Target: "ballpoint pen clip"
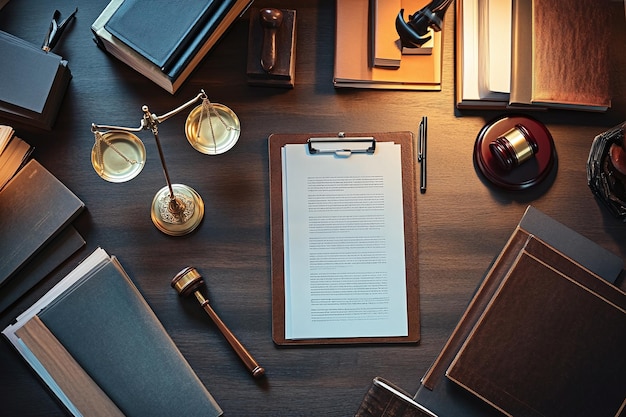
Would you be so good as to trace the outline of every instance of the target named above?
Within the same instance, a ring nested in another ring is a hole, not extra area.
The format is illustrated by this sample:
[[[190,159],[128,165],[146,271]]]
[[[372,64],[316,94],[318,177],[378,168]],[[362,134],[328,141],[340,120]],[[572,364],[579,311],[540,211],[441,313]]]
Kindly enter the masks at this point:
[[[57,43],[64,31],[68,25],[76,15],[78,9],[77,8],[67,17],[59,23],[58,20],[61,16],[59,10],[55,10],[47,33],[45,37],[43,42],[42,49],[46,52],[51,51]]]
[[[424,133],[423,128],[424,130],[424,121],[423,118],[419,125],[418,134],[418,154],[417,161],[421,163],[423,159]]]
[[[417,160],[420,165],[420,192],[423,194],[426,190],[426,161],[427,121],[427,117],[423,116],[419,125],[418,132],[418,155]]]

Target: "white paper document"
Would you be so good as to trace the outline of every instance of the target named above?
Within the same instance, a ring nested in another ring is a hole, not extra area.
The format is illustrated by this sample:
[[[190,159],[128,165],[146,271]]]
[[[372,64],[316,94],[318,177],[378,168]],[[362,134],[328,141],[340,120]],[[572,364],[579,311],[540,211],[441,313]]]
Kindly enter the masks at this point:
[[[392,142],[377,142],[374,154],[354,153],[349,156],[338,156],[332,153],[310,154],[305,144],[287,144],[282,149],[284,242],[285,260],[285,335],[287,339],[408,336],[408,328],[402,178],[400,145]]]

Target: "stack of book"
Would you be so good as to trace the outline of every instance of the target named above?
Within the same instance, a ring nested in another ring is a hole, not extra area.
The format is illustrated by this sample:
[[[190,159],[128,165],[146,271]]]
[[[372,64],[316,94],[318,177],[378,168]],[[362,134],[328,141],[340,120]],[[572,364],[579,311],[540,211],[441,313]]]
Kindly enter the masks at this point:
[[[419,10],[430,2],[422,0],[343,0],[336,3],[336,41],[334,71],[334,87],[340,87],[409,90],[441,91],[442,32],[432,32],[432,40],[417,51],[402,47],[395,26],[395,20],[402,8],[405,12],[405,18]]]
[[[615,417],[622,416],[626,409],[626,331],[626,293],[613,284],[623,269],[623,260],[530,206],[523,218],[481,283],[448,341],[425,376],[414,399],[438,415],[489,416],[535,416],[539,417],[582,416]]]
[[[52,174],[34,159],[27,160],[32,148],[14,136],[0,156],[0,163],[5,162],[0,170],[1,175],[13,176],[0,191],[0,290],[0,312],[4,311],[31,288],[55,269],[86,243],[71,223],[84,208],[83,202]],[[7,170],[9,165],[20,166],[24,166],[11,173]],[[4,156],[7,152],[11,154],[6,162]],[[6,129],[0,129],[1,136]]]
[[[12,123],[17,123],[46,130],[51,130],[58,114],[60,106],[72,76],[67,62],[58,55],[52,52],[46,52],[32,44],[8,33],[0,31],[0,51],[2,51],[2,61],[7,64],[0,65],[0,119]]]
[[[0,192],[7,183],[24,165],[33,151],[33,147],[15,135],[15,130],[10,126],[0,125]]]
[[[222,410],[194,372],[117,259],[99,247],[55,286],[7,327],[2,332],[73,416],[196,416],[215,417],[222,414]]]
[[[589,111],[606,111],[611,105],[609,87],[609,46],[608,5],[592,0],[576,0],[568,2],[555,2],[547,0],[458,0],[456,8],[456,106],[460,109],[501,109],[505,108],[524,109],[537,109],[556,108]]]
[[[213,0],[180,3],[164,0],[153,1],[148,4],[139,0],[112,0],[90,27],[97,45],[107,52],[148,78],[172,94],[176,91],[231,25],[247,8],[254,0]]]

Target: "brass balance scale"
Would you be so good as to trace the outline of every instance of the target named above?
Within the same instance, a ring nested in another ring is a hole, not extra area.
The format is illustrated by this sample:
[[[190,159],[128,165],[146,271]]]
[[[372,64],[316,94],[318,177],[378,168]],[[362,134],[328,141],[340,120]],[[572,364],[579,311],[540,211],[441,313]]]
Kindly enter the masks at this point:
[[[120,183],[128,181],[136,177],[142,170],[146,160],[145,144],[133,133],[148,129],[153,133],[167,184],[155,194],[151,208],[151,217],[154,224],[161,232],[173,236],[185,235],[195,230],[204,217],[204,204],[199,194],[192,188],[183,184],[172,184],[166,165],[158,133],[158,125],[173,116],[199,102],[201,103],[192,109],[185,122],[185,134],[192,147],[203,154],[214,155],[224,153],[234,146],[240,136],[240,122],[235,113],[225,105],[210,102],[205,92],[201,90],[197,96],[173,110],[161,116],[153,115],[145,104],[142,108],[143,116],[139,127],[135,128],[93,124],[91,128],[95,139],[91,154],[92,165],[97,174],[106,181]]]

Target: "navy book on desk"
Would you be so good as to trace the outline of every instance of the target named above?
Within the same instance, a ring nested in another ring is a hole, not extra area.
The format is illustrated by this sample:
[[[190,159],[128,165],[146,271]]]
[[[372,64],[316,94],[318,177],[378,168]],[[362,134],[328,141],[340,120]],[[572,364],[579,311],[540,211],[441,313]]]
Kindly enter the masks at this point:
[[[181,3],[162,1],[151,2],[138,0],[111,0],[91,26],[96,44],[102,49],[148,78],[172,94],[176,91],[237,18],[244,13],[253,0],[212,0],[204,2],[187,2]]]
[[[4,119],[47,130],[51,129],[54,123],[71,77],[67,61],[58,55],[51,52],[46,52],[27,42],[8,33],[0,31],[0,50],[2,54],[2,61],[9,65],[0,65],[0,120]]]
[[[84,203],[70,190],[38,162],[33,159],[28,162],[7,184],[0,194],[0,285],[10,279],[34,257],[40,250],[74,220],[77,215],[84,209]]]
[[[3,334],[34,369],[71,414],[78,416],[147,416],[162,417],[179,416],[216,417],[222,414],[221,409],[185,359],[157,317],[116,258],[109,256],[103,249],[98,248],[44,296],[18,317],[14,323],[3,330]]]
[[[200,29],[221,1],[217,0],[182,2],[176,2],[165,0],[125,0],[113,14],[105,26],[108,31],[124,42],[156,65],[164,69],[180,55],[189,42]]]

